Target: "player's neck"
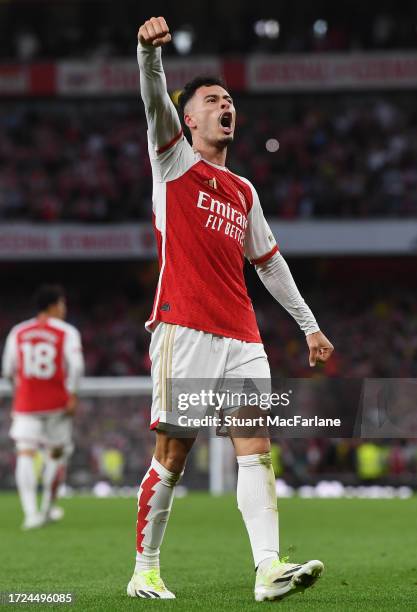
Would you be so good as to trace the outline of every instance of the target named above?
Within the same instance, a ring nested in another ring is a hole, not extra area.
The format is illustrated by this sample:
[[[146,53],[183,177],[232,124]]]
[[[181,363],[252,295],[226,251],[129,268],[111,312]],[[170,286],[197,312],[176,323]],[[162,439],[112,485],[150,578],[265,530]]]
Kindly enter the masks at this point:
[[[49,318],[53,318],[60,319],[62,318],[56,310],[51,308],[50,310],[38,312],[37,319],[39,322],[46,322]]]
[[[202,142],[193,143],[193,149],[200,154],[203,159],[209,162],[221,166],[226,166],[227,147],[220,149]]]

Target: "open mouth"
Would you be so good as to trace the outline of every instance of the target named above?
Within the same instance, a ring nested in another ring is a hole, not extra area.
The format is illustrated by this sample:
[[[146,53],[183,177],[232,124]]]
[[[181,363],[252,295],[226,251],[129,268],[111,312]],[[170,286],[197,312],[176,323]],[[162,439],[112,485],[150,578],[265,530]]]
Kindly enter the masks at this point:
[[[232,122],[233,118],[232,117],[232,113],[228,111],[225,111],[220,117],[220,124],[224,130],[229,134],[232,130]]]

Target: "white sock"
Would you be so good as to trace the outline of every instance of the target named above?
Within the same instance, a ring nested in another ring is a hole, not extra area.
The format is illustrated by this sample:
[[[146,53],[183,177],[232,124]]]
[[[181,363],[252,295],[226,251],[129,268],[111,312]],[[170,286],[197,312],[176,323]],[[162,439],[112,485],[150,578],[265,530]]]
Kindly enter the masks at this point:
[[[26,454],[17,454],[15,475],[18,492],[25,517],[34,516],[37,512],[37,501],[36,497],[37,491],[37,482],[34,463],[34,457]]]
[[[159,554],[167,523],[170,513],[174,495],[174,488],[181,475],[170,472],[153,457],[150,468],[145,475],[140,486],[138,494],[137,537],[137,549],[135,570],[141,571],[153,568],[159,568]]]
[[[248,532],[256,568],[265,560],[279,558],[278,515],[275,479],[270,453],[237,456],[239,467],[237,489],[237,496],[238,506],[240,510]]]
[[[44,516],[47,516],[55,499],[58,487],[62,480],[65,469],[65,461],[62,457],[55,459],[51,457],[47,457],[44,468],[42,480],[43,486],[43,491],[41,505],[41,511]]]

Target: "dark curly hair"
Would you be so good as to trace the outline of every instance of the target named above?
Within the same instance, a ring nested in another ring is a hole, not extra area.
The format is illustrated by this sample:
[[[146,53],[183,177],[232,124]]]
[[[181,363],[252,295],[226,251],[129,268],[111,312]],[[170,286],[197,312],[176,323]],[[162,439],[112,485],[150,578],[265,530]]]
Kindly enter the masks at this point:
[[[51,306],[55,305],[59,301],[62,299],[65,299],[65,292],[62,286],[58,285],[43,285],[39,287],[34,296],[34,304],[38,313],[46,310]]]
[[[188,82],[184,87],[178,99],[178,107],[181,120],[184,124],[184,111],[185,107],[189,100],[193,97],[195,93],[200,87],[207,86],[217,85],[226,89],[226,85],[220,77],[210,76],[199,76]],[[184,125],[185,130],[189,133],[188,127]]]

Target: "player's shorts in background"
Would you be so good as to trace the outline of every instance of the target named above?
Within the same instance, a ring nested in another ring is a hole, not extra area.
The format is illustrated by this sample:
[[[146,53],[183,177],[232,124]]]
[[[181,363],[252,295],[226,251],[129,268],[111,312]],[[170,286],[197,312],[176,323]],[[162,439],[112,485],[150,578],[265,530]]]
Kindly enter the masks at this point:
[[[72,418],[62,411],[55,411],[46,415],[45,413],[39,414],[14,412],[12,416],[12,423],[9,434],[12,439],[16,442],[17,448],[23,450],[27,448],[42,446],[48,448],[63,447],[69,452],[72,447]]]
[[[250,343],[181,326],[160,322],[153,332],[150,347],[150,354],[152,365],[151,371],[153,384],[153,391],[150,429],[164,429],[163,424],[171,422],[172,411],[170,381],[181,379],[189,380],[208,379],[208,387],[214,388],[217,380],[232,379],[243,381],[257,379],[265,382],[269,385],[270,377],[270,368],[263,344],[259,343]],[[198,407],[193,407],[193,414],[203,417],[208,407],[202,406],[200,411]]]

